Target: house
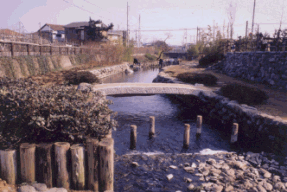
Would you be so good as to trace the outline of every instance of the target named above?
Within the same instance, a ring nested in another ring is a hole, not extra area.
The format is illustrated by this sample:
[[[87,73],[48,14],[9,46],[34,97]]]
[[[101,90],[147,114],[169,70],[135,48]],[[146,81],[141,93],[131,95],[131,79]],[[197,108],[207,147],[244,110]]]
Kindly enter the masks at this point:
[[[50,41],[51,43],[56,42],[64,42],[65,40],[65,30],[63,25],[49,24],[45,24],[45,25],[41,27],[38,31],[38,35],[43,38]]]
[[[125,43],[126,39],[126,31],[116,30],[111,30],[107,32],[107,39],[114,44],[118,44],[123,45]]]
[[[114,27],[113,26],[112,22],[109,26],[106,25],[100,20],[95,21],[90,18],[90,22],[73,22],[69,24],[64,26],[66,38],[68,42],[80,43],[82,44],[88,42],[88,41],[105,42],[108,40],[108,36],[107,32]]]

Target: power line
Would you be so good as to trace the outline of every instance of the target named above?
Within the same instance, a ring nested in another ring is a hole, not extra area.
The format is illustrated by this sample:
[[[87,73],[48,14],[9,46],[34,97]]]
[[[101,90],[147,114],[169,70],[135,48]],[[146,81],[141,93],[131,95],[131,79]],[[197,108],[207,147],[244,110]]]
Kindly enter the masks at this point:
[[[95,14],[95,13],[93,13],[76,5],[73,3],[69,2],[65,0],[63,0],[63,1],[72,5],[75,7],[76,7],[91,14]],[[104,17],[100,16],[98,14],[95,15],[98,15],[98,16],[102,18]]]
[[[83,0],[86,2],[99,8],[111,14],[114,14],[110,12],[105,10],[102,8],[86,0]]]

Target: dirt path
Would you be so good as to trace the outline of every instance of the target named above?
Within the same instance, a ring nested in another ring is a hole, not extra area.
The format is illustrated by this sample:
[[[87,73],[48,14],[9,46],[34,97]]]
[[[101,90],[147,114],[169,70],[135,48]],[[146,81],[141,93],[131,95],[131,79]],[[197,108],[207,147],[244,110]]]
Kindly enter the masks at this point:
[[[218,81],[216,86],[209,87],[215,90],[217,90],[224,85],[232,83],[237,83],[248,86],[258,88],[266,92],[269,96],[269,98],[265,104],[257,105],[253,106],[263,112],[274,116],[278,116],[282,118],[283,120],[287,120],[287,91],[273,89],[270,87],[266,85],[257,83],[251,83],[236,79],[223,74],[219,73],[213,71],[205,70],[205,68],[198,68],[197,66],[198,62],[196,61],[193,61],[189,62],[183,62],[179,65],[170,66],[169,68],[164,71],[174,77],[176,77],[177,74],[185,72],[206,73],[212,74],[218,78]]]

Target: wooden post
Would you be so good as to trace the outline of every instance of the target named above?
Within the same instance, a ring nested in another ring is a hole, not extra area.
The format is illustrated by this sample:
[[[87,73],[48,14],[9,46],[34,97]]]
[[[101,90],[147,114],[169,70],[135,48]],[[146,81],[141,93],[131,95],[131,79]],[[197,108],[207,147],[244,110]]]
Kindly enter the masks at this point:
[[[88,185],[88,189],[94,191],[98,191],[99,189],[98,170],[98,146],[99,142],[97,139],[93,138],[89,138],[88,140],[87,138],[87,145],[88,171],[88,179],[87,183]]]
[[[42,54],[42,46],[40,44],[39,47],[40,57]]]
[[[59,55],[61,55],[61,47],[59,45]]]
[[[67,47],[67,55],[69,55],[69,47]]]
[[[183,142],[183,148],[188,148],[189,147],[190,139],[190,125],[189,124],[185,124],[185,128]]]
[[[54,54],[53,53],[52,46],[50,46],[50,55]]]
[[[201,135],[202,123],[202,116],[198,115],[197,118],[197,131],[196,136],[200,136]]]
[[[21,176],[22,182],[31,183],[35,182],[35,152],[36,146],[35,144],[23,143],[20,146],[20,158],[21,172]]]
[[[58,187],[62,187],[68,189],[69,189],[70,185],[69,178],[69,174],[67,166],[67,157],[68,151],[70,147],[70,144],[66,142],[56,142],[55,145],[55,162],[56,166],[55,170],[57,170],[56,181],[57,188]]]
[[[134,125],[129,126],[131,127],[130,138],[130,149],[134,149],[136,148],[137,136],[137,127],[138,126]]]
[[[106,191],[107,190],[113,191],[114,189],[114,144],[114,140],[111,138],[104,138],[99,144],[98,150],[99,154],[98,158],[99,164],[99,191],[102,192]]]
[[[153,137],[155,134],[155,117],[153,116],[148,117],[150,118],[150,124],[149,137]]]
[[[45,183],[49,189],[50,188],[53,187],[53,182],[52,171],[53,173],[51,153],[53,144],[51,143],[42,143],[38,145],[37,146],[36,152],[37,156],[37,181],[41,183]]]
[[[14,43],[11,43],[11,57],[15,56],[14,55]]]
[[[81,144],[75,144],[71,146],[71,150],[72,168],[72,180],[74,188],[74,189],[79,190],[84,190],[85,188],[85,168],[84,164],[85,160],[84,153],[85,150],[83,145]]]
[[[233,123],[232,133],[231,138],[231,143],[233,143],[237,142],[238,136],[238,123]]]
[[[7,149],[5,150],[0,150],[0,155],[1,173],[1,177],[2,179],[7,181],[7,183],[12,185],[16,184],[17,180],[17,163],[16,154],[16,150],[13,150]]]

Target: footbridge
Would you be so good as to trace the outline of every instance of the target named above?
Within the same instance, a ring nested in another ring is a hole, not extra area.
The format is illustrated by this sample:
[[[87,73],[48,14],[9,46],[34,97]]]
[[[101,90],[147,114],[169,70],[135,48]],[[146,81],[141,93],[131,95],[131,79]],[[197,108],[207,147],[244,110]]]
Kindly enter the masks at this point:
[[[104,95],[113,96],[139,96],[146,95],[165,94],[188,95],[194,95],[198,96],[199,92],[204,92],[208,94],[212,94],[212,90],[208,88],[201,86],[196,86],[184,84],[166,83],[112,83],[108,84],[96,84],[92,85],[88,84],[80,84],[79,89],[83,89],[87,88],[87,86],[93,91],[99,91],[103,93]]]

